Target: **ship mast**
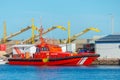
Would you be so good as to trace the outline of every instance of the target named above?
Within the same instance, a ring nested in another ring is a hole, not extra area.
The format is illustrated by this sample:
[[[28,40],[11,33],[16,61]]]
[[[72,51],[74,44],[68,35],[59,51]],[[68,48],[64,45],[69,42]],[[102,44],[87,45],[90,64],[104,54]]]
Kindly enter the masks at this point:
[[[43,33],[43,29],[41,19],[40,20],[40,29],[39,30],[40,34],[39,32],[40,38],[40,40],[42,44],[46,42],[45,41],[43,37],[42,38]]]

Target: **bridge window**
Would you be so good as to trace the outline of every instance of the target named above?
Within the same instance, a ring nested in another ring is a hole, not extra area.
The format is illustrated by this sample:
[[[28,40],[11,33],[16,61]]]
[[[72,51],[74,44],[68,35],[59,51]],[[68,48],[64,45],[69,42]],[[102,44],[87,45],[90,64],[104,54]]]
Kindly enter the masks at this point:
[[[47,51],[50,50],[46,47],[42,47],[41,50],[43,51]]]
[[[36,52],[40,52],[40,48],[37,47],[36,50]]]

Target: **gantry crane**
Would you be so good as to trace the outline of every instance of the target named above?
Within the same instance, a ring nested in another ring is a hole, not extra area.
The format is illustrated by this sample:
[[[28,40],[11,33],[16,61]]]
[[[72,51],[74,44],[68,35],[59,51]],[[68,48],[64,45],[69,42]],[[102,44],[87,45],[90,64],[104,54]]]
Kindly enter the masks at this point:
[[[8,36],[6,36],[6,31],[4,29],[4,36],[1,40],[1,42],[6,43],[7,40],[11,38],[20,34],[32,28],[30,27],[32,26],[26,26],[28,27],[24,28],[17,32],[13,34],[11,34]],[[5,28],[6,28],[6,27],[5,26]]]
[[[34,44],[35,42],[35,38],[39,37],[39,34],[35,35],[34,32],[34,31],[38,31],[39,33],[39,29],[34,25],[34,19],[32,19],[32,27],[31,25],[32,29],[32,37],[29,38],[21,42],[24,44],[29,43],[30,43]],[[45,34],[57,28],[62,29],[60,30],[65,30],[67,29],[62,26],[58,25],[59,26],[52,26],[52,27],[47,29],[47,30],[42,33]],[[41,24],[41,26],[42,26],[42,25]]]
[[[33,43],[34,45],[34,39],[40,36],[38,35],[40,34],[34,35],[34,30],[37,30],[39,33],[39,29],[35,26],[33,24],[32,29],[32,37],[23,41],[22,43],[24,44],[27,43]],[[59,26],[52,26],[52,27],[47,29],[47,30],[43,32],[43,35],[53,30],[59,28],[57,29],[65,30],[67,29],[62,26],[58,25]]]
[[[28,27],[24,28],[17,32],[9,35],[7,36],[6,26],[6,22],[4,22],[4,32],[3,37],[0,41],[0,43],[6,43],[7,40],[22,33],[32,28],[31,26],[26,26]]]
[[[68,39],[62,40],[61,43],[70,43],[77,39],[78,37],[86,33],[91,30],[96,32],[100,32],[100,30],[96,28],[92,27],[86,29],[81,32],[74,35],[70,37],[70,22],[68,22]]]
[[[75,39],[82,35],[86,33],[91,30],[96,32],[100,32],[101,31],[96,28],[92,27],[91,27],[89,28],[88,28],[79,33],[76,34],[71,37],[70,36],[70,41],[73,42],[75,40],[77,40]],[[68,39],[67,42],[68,44]]]
[[[38,35],[40,34],[36,35],[34,33],[35,30],[39,32],[39,30],[34,24],[34,19],[32,19],[32,26],[28,26],[25,28],[24,28],[17,32],[9,35],[7,37],[6,26],[6,22],[4,22],[4,32],[3,37],[0,41],[0,43],[6,43],[7,40],[22,33],[32,28],[32,37],[28,39],[23,41],[23,43],[31,42],[34,43],[34,39],[40,36]],[[57,28],[64,30],[66,30],[64,27],[60,26],[52,26],[52,27],[47,29],[47,30],[42,33],[45,34]]]

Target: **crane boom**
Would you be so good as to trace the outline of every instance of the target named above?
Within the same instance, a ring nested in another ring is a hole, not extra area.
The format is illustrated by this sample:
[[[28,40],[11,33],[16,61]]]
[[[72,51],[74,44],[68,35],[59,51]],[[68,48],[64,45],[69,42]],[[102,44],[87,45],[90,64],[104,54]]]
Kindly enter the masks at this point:
[[[31,29],[31,26],[26,26],[28,27],[24,28],[17,32],[13,34],[11,34],[8,36],[6,36],[0,40],[1,43],[3,43],[10,38],[11,38],[20,34],[27,30]],[[5,34],[5,33],[4,32],[4,34]]]
[[[6,39],[12,38],[13,37],[17,35],[22,33],[23,32],[30,29],[32,27],[30,26],[26,26],[28,27],[24,28],[17,32],[6,37]]]
[[[67,29],[61,26],[54,26],[50,28],[49,28],[45,31],[42,33],[45,34],[51,31],[52,30],[56,29],[57,28],[62,29],[60,30],[65,30]]]
[[[76,40],[76,38],[86,33],[91,30],[96,32],[100,32],[100,30],[96,28],[92,27],[88,28],[79,33],[74,35],[70,37],[71,42],[75,40]],[[68,43],[68,39],[67,39],[61,42],[65,43]]]
[[[43,35],[57,28],[62,29],[60,30],[65,30],[67,29],[62,26],[57,25],[59,26],[54,26],[50,28],[48,28],[45,32],[44,30]],[[31,37],[28,39],[23,41],[22,43],[28,43],[32,42],[32,37]],[[39,32],[39,29],[38,28],[34,26],[35,27],[33,28]],[[33,37],[35,38],[39,37],[39,34],[38,34]]]

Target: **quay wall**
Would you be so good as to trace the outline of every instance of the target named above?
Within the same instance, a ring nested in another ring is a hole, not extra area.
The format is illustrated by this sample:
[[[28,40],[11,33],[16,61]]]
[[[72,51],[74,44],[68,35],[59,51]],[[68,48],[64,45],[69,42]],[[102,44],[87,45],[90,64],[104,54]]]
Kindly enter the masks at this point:
[[[120,65],[120,59],[118,58],[99,58],[93,62],[92,65]]]

